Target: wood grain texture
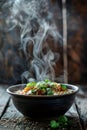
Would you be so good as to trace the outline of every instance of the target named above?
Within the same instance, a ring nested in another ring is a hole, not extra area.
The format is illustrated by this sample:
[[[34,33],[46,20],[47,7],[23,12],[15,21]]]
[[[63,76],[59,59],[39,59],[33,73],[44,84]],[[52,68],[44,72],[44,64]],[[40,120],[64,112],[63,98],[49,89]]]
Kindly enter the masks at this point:
[[[2,117],[5,110],[8,104],[10,97],[6,92],[6,90],[7,86],[3,85],[5,86],[0,86],[0,119]]]
[[[80,118],[82,125],[82,126],[84,130],[87,130],[87,90],[85,86],[83,89],[85,88],[85,90],[81,91],[83,90],[80,90],[76,99],[77,110],[80,117]]]
[[[9,129],[7,130],[20,130],[18,129],[25,130],[41,130],[39,129],[44,130],[50,130],[49,121],[42,121],[44,122],[38,121],[33,121],[26,117],[25,117],[16,110],[12,102],[12,101],[11,99],[10,104],[6,112],[2,118],[0,122],[1,123],[0,127],[2,128],[0,129],[5,129],[5,127]],[[82,130],[82,129],[79,119],[78,113],[77,113],[75,105],[73,103],[73,105],[70,109],[66,114],[66,115],[69,119],[70,121],[71,119],[72,124],[69,129],[72,130],[72,129],[75,130]]]

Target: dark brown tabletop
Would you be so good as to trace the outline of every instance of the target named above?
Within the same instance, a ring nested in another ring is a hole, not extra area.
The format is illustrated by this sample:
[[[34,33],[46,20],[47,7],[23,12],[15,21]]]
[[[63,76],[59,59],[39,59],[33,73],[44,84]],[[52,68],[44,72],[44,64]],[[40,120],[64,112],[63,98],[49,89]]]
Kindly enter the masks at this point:
[[[10,94],[7,94],[6,90],[8,86],[9,85],[0,85],[0,130],[51,130],[49,123],[49,121],[33,121],[33,120],[31,121],[28,117],[24,117],[21,113],[18,112],[16,108],[15,108],[9,95]],[[68,128],[62,128],[62,130],[86,130],[87,128],[87,86],[81,87],[80,85],[80,90],[77,95],[74,103],[67,113],[65,114],[71,121],[72,122],[70,127]],[[57,130],[59,130],[58,128]]]

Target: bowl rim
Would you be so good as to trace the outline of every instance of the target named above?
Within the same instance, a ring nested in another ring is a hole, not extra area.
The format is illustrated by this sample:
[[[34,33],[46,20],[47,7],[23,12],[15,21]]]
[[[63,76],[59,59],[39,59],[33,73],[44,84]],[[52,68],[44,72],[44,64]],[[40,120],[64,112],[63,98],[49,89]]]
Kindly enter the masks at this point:
[[[10,90],[13,88],[21,87],[20,88],[22,87],[20,86],[24,86],[27,84],[21,84],[13,85],[9,87],[6,89],[7,93],[11,95],[12,96],[26,97],[28,98],[32,97],[30,98],[47,98],[48,97],[53,98],[58,97],[62,97],[75,94],[79,91],[79,87],[75,85],[63,83],[59,83],[70,87],[71,87],[75,90],[71,93],[66,94],[62,95],[26,95],[18,94],[13,91]]]

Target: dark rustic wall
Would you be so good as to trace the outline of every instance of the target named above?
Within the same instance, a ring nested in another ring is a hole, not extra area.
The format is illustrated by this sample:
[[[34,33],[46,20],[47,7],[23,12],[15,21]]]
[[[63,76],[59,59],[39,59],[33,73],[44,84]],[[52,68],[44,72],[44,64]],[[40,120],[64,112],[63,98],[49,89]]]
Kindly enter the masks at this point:
[[[68,33],[68,72],[69,82],[72,83],[87,83],[86,79],[87,75],[87,57],[86,59],[87,53],[87,32],[86,34],[87,26],[87,4],[86,0],[77,0],[79,1],[73,0],[67,0],[67,15]],[[0,9],[0,83],[5,83],[12,84],[19,83],[21,80],[21,75],[24,71],[28,69],[27,66],[27,61],[23,53],[20,49],[19,45],[20,41],[19,36],[19,31],[20,30],[16,29],[12,31],[11,32],[7,31],[6,20],[7,15],[8,17],[8,8],[5,9],[1,8]],[[56,72],[60,74],[62,71],[63,67],[62,60],[64,59],[60,58],[62,59],[57,63],[57,67],[55,69]],[[62,22],[61,13],[60,14],[60,19],[58,19],[60,26],[61,29],[60,30],[62,36],[62,25],[61,27]],[[59,4],[60,8],[62,8],[61,1],[59,0]],[[55,16],[56,18],[56,15]]]
[[[0,8],[0,83],[3,84],[1,83],[8,84],[6,83],[11,84],[13,84],[19,82],[21,80],[21,76],[22,72],[26,69],[26,62],[25,58],[21,52],[19,45],[20,40],[19,39],[19,33],[18,29],[14,29],[13,31],[9,31],[6,23],[6,19],[8,15],[8,8],[2,9],[4,8]]]
[[[69,76],[70,82],[80,82],[87,83],[86,79],[87,75],[87,60],[86,56],[87,56],[86,50],[87,46],[87,36],[86,32],[87,26],[87,1],[85,0],[81,0],[75,1],[77,0],[73,0],[71,1],[67,1],[68,17],[68,55],[69,61],[68,59],[69,63]]]

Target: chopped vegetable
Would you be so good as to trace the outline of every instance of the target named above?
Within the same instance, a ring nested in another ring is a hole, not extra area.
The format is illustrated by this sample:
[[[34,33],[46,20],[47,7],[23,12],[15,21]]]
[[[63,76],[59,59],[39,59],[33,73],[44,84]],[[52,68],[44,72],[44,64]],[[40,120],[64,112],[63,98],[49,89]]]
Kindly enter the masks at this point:
[[[53,95],[53,92],[51,88],[47,88],[47,95]]]
[[[62,85],[61,84],[62,90],[66,90],[67,89],[66,85]]]
[[[17,91],[18,94],[35,95],[60,95],[67,94],[72,92],[72,90],[67,88],[66,85],[55,82],[53,82],[48,79],[45,79],[47,80],[37,82],[33,82],[27,83],[24,89],[20,91]]]
[[[43,80],[47,83],[52,81],[51,80],[47,79]]]
[[[31,82],[27,84],[26,87],[31,87],[36,85],[36,82]]]

